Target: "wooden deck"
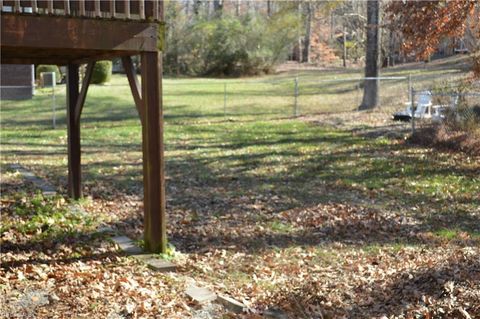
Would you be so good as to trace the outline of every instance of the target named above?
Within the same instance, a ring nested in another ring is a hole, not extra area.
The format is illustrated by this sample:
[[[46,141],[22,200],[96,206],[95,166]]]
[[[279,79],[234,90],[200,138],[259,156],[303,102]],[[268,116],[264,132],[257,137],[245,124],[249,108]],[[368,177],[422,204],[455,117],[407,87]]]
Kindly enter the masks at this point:
[[[49,15],[73,17],[114,19],[129,20],[160,21],[163,16],[163,8],[161,1],[151,0],[27,0],[5,0],[0,2],[0,11],[35,15]]]
[[[143,21],[136,21],[126,22],[121,20],[101,19],[89,19],[58,16],[26,15],[21,15],[10,13],[3,13],[1,21],[1,62],[13,64],[54,64],[65,65],[69,63],[84,63],[96,60],[135,55],[144,52],[157,52],[159,44],[158,40],[159,24]],[[60,30],[54,33],[50,30]]]
[[[136,55],[142,52],[155,52],[162,45],[158,43],[159,33],[162,29],[163,3],[159,1],[147,0],[137,1],[113,0],[109,1],[103,0],[88,1],[83,0],[13,1],[0,1],[0,8],[2,12],[1,27],[1,63],[18,64],[32,63],[37,64],[53,64],[84,63],[95,60]]]
[[[81,115],[95,63],[99,60],[121,57],[124,65],[142,125],[144,200],[144,236],[146,249],[155,252],[166,252],[166,232],[162,96],[162,56],[161,49],[163,9],[163,1],[98,0],[92,1],[67,0],[63,1],[4,1],[0,0],[1,22],[1,64],[54,64],[67,66],[67,92],[68,172],[68,196],[77,199],[82,197],[81,150]],[[139,54],[141,58],[141,83],[137,79],[131,57]],[[87,63],[86,71],[80,85],[79,66],[83,63]]]

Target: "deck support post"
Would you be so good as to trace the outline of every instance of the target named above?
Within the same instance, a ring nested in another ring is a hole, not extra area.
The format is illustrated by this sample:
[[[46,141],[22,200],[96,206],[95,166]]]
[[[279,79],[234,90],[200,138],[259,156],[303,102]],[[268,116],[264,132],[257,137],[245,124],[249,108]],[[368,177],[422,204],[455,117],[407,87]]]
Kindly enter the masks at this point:
[[[68,147],[68,194],[72,199],[78,199],[82,196],[81,181],[81,156],[80,133],[80,123],[76,119],[76,113],[77,103],[79,96],[79,64],[67,64],[67,86],[66,84],[67,91],[66,98],[67,96],[67,113]]]
[[[135,68],[131,56],[125,56],[127,57],[122,57],[122,61],[123,67],[125,71],[136,107],[142,124],[143,126],[144,120],[144,105],[142,99],[141,93],[141,89],[138,81]]]
[[[141,52],[141,59],[142,87],[142,99],[144,106],[144,116],[142,128],[144,175],[144,237],[146,249],[153,252],[158,252],[165,253],[167,248],[166,227],[166,213],[164,163],[163,129],[162,92],[162,58],[160,52]]]

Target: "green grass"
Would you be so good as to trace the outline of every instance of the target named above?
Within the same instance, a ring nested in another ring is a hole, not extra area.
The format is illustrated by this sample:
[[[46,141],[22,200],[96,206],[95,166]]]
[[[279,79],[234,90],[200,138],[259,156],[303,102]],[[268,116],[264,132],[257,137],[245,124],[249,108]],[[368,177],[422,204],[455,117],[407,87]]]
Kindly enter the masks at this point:
[[[435,232],[436,235],[442,238],[449,240],[455,239],[456,238],[458,234],[458,230],[451,229],[447,229],[443,228],[445,229],[441,229]]]
[[[355,316],[359,304],[372,305],[374,314],[366,307],[369,317],[401,314],[384,308],[384,304],[402,304],[388,295],[407,284],[420,283],[409,291],[426,293],[424,273],[441,273],[445,268],[432,268],[431,264],[452,265],[452,256],[462,256],[480,243],[478,208],[480,204],[480,162],[478,158],[405,144],[401,139],[354,133],[351,129],[317,124],[289,117],[293,111],[292,76],[299,75],[301,97],[298,102],[301,112],[327,112],[351,110],[359,103],[354,81],[317,86],[315,80],[360,76],[360,69],[288,73],[256,79],[165,79],[165,130],[166,184],[169,249],[163,258],[176,261],[180,268],[175,276],[152,274],[147,281],[157,280],[154,289],[164,289],[153,293],[162,305],[171,303],[164,297],[182,295],[184,276],[215,287],[216,292],[230,294],[240,300],[260,300],[260,309],[276,306],[275,296],[293,296],[293,303],[281,302],[278,307],[300,307],[299,302],[330,304]],[[39,90],[32,101],[1,101],[0,126],[2,179],[0,228],[2,248],[13,268],[5,268],[10,277],[26,268],[18,260],[36,266],[48,261],[61,276],[71,273],[76,283],[79,279],[77,264],[91,265],[92,276],[117,269],[109,278],[125,278],[126,272],[137,273],[137,282],[145,278],[145,269],[138,265],[129,266],[112,251],[116,248],[105,244],[105,234],[95,233],[96,225],[107,224],[118,232],[137,239],[136,243],[142,247],[142,162],[140,122],[125,78],[115,75],[110,86],[91,85],[82,117],[82,177],[86,198],[72,203],[60,197],[45,198],[37,193],[6,165],[16,161],[58,187],[59,194],[66,195],[67,159],[64,86],[57,88],[58,128],[51,129],[51,97],[48,90]],[[456,65],[441,64],[438,69],[399,68],[384,73],[390,75],[412,75],[424,86],[443,79],[454,79],[463,74]],[[237,93],[227,96],[229,108],[226,119],[223,112],[223,84]],[[14,285],[43,286],[46,280],[30,278]],[[71,295],[91,301],[90,290],[82,288]],[[112,304],[90,303],[89,309],[96,312]],[[314,292],[314,300],[295,295],[310,289]],[[386,95],[396,96],[395,87],[382,86]],[[72,204],[85,208],[90,213],[82,214],[72,209]],[[105,275],[98,275],[95,280],[113,286]],[[470,264],[459,258],[453,269]],[[114,289],[115,300],[121,300],[121,290]],[[70,281],[58,281],[61,291]],[[359,122],[357,127],[368,127],[368,123]],[[78,302],[67,298],[68,305]]]
[[[218,217],[230,211],[232,205],[244,197],[250,200],[258,196],[271,199],[264,205],[266,210],[277,211],[329,201],[371,203],[388,207],[402,207],[410,214],[423,213],[427,222],[436,226],[447,225],[453,218],[463,231],[478,231],[471,215],[479,204],[480,185],[477,160],[421,148],[409,147],[395,140],[357,136],[345,131],[314,125],[291,118],[277,119],[290,115],[292,110],[291,74],[281,74],[260,79],[229,80],[201,79],[166,79],[164,84],[167,191],[170,209],[189,209],[193,222],[198,222],[205,213],[199,204],[207,208],[215,202],[225,202],[230,204],[207,209],[211,215]],[[112,199],[119,195],[141,194],[142,182],[140,122],[125,78],[115,75],[110,86],[91,85],[82,117],[82,158],[85,193],[95,198]],[[64,87],[57,88],[58,126],[54,131],[51,127],[51,97],[48,90],[39,90],[32,101],[2,101],[1,117],[2,165],[18,161],[38,174],[65,188],[67,168]],[[355,109],[356,104],[347,102],[357,92],[345,92],[317,105],[311,101],[323,99],[324,95],[315,95],[303,102],[320,111]],[[393,69],[384,73],[390,75],[411,73],[426,84],[443,77],[462,74],[460,69],[417,70]],[[304,81],[357,76],[359,69],[342,73],[335,71],[304,72],[298,75]],[[236,93],[227,99],[232,108],[227,115],[233,117],[233,121],[225,121],[223,110],[223,86],[224,82]],[[269,226],[275,232],[290,232],[289,226],[275,221]],[[341,83],[322,88],[332,92],[344,90],[350,83]]]
[[[28,198],[29,195],[22,193],[17,193],[13,198],[16,203],[11,210],[7,207],[4,210],[2,216],[2,224],[0,228],[0,233],[17,232],[23,235],[29,235],[31,242],[42,241],[48,239],[60,240],[63,237],[75,235],[74,234],[93,230],[97,222],[91,215],[83,213],[81,210],[76,210],[66,204],[62,197],[43,197],[39,192],[32,198]]]
[[[272,221],[274,222],[269,223],[269,228],[273,231],[279,233],[283,233],[287,234],[293,230],[293,228],[291,225],[277,221]]]
[[[469,232],[465,232],[460,228],[454,227],[456,228],[442,228],[435,231],[434,234],[440,238],[447,240],[462,239],[460,238],[466,234],[471,238],[477,241],[480,237],[480,232],[476,231]]]

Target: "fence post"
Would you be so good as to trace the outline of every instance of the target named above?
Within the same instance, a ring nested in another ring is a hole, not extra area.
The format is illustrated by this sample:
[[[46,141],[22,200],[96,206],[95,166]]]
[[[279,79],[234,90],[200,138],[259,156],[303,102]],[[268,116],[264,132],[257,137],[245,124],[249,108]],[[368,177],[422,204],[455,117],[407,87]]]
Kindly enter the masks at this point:
[[[298,92],[299,94],[298,87],[298,77],[295,77],[294,82],[294,117],[297,117],[298,115]]]
[[[55,89],[55,85],[53,85],[52,88],[52,123],[53,129],[56,129],[56,104]],[[54,80],[55,82],[55,78],[54,76]]]
[[[356,105],[360,105],[362,101],[361,102],[362,97],[361,92],[361,80],[359,83],[358,82],[356,86],[357,92],[356,90],[357,94]]]
[[[409,100],[411,104],[412,102],[412,83],[411,74],[409,74],[408,77],[408,84]]]
[[[411,108],[412,116],[411,120],[412,124],[412,137],[415,133],[415,117],[416,107],[414,101],[415,96],[415,92],[413,88],[412,87],[410,91],[411,99]]]
[[[223,107],[224,111],[224,117],[226,118],[227,101],[227,84],[228,83],[224,82],[224,109]]]

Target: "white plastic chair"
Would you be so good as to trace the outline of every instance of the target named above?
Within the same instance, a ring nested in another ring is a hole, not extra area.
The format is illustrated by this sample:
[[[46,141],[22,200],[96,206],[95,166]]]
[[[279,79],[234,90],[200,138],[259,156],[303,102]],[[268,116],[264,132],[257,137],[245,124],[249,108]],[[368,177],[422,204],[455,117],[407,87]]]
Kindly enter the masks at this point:
[[[420,118],[422,118],[426,116],[431,115],[429,111],[431,109],[432,105],[432,95],[430,91],[423,91],[418,93],[418,97],[417,102],[415,113],[415,117]],[[412,113],[412,111],[410,107],[410,116]]]

